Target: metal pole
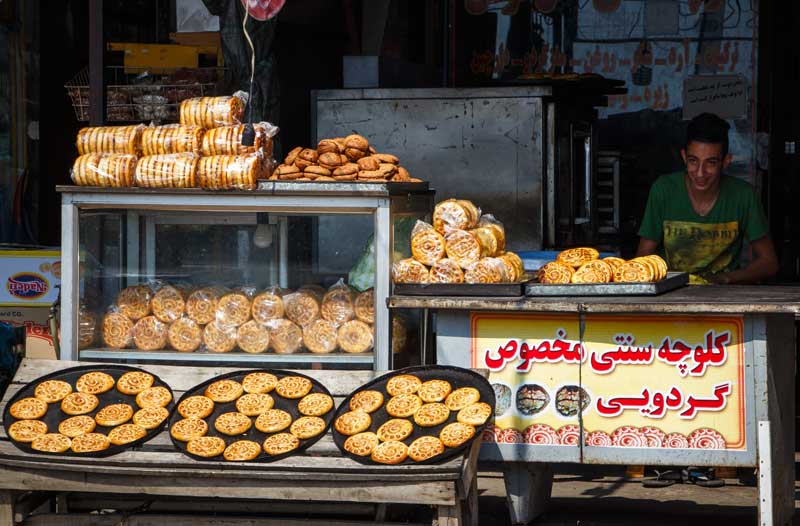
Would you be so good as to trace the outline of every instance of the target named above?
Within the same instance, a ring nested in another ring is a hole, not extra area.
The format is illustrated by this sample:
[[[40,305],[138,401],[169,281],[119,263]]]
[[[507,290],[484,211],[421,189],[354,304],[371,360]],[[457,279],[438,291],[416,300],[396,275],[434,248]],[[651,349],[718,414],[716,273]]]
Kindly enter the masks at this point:
[[[97,126],[104,124],[106,119],[106,97],[103,74],[104,70],[103,2],[104,0],[89,0],[89,115],[90,125]]]

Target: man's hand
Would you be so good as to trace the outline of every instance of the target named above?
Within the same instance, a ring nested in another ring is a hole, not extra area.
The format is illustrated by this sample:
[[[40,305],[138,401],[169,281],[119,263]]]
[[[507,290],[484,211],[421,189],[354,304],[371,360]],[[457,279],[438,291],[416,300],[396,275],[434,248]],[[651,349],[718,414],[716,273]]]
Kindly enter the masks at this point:
[[[639,243],[636,256],[639,257],[655,254],[657,251],[658,246],[658,242],[642,237],[641,236]]]

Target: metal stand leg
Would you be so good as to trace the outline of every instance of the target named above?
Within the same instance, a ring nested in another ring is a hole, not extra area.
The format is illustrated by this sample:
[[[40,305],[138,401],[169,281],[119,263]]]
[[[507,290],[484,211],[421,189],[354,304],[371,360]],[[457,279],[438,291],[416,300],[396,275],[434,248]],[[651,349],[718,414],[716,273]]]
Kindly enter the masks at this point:
[[[534,464],[514,462],[506,462],[504,466],[504,477],[507,495],[507,501],[512,525],[526,524],[545,512],[549,503],[552,489],[553,473],[549,464]]]

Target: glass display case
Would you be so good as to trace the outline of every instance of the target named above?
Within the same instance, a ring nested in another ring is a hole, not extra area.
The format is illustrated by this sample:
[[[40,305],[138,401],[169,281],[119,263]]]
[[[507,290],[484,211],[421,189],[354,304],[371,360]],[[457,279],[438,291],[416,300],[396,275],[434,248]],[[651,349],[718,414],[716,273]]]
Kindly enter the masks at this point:
[[[429,219],[434,193],[426,184],[314,183],[262,182],[258,191],[218,193],[192,189],[164,190],[62,187],[62,252],[61,359],[116,362],[224,365],[302,368],[382,369],[420,362],[418,346],[414,345],[413,320],[391,319],[385,301],[390,292],[390,262],[406,255],[411,228],[417,219]]]

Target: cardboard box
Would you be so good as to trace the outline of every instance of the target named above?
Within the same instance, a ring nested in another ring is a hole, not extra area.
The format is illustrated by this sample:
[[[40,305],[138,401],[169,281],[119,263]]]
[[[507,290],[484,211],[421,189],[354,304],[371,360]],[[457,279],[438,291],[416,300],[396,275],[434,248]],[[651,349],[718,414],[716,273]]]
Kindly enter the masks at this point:
[[[8,323],[14,326],[24,326],[26,330],[26,357],[37,359],[57,359],[54,345],[48,322],[49,307],[0,307],[0,321]]]
[[[23,307],[32,306],[50,306],[58,298],[58,290],[61,280],[60,250],[0,250],[0,307],[7,306]]]

